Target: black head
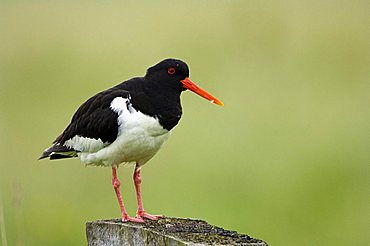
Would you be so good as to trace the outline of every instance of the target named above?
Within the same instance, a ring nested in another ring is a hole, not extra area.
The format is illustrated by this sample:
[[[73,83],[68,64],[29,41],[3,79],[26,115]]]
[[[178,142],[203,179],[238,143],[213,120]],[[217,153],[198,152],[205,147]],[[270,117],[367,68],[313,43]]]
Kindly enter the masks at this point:
[[[166,59],[149,68],[146,73],[145,77],[153,82],[161,83],[160,85],[176,89],[181,91],[186,90],[181,82],[183,80],[189,76],[189,70],[188,65],[184,62],[180,60],[176,59]]]
[[[223,103],[209,93],[200,88],[200,87],[190,80],[189,75],[189,70],[188,65],[184,62],[180,60],[174,59],[165,59],[159,63],[149,68],[146,73],[145,78],[151,83],[155,84],[159,88],[177,92],[180,93],[185,90],[188,89],[192,91],[210,101],[218,105],[223,105]]]

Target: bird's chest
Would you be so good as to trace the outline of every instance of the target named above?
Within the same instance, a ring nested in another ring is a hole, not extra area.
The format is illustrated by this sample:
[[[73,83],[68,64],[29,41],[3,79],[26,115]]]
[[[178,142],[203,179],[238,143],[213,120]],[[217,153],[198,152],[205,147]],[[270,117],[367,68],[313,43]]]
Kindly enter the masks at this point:
[[[164,128],[168,130],[172,130],[178,123],[181,117],[181,112],[176,112],[172,114],[158,114],[157,116],[160,123]]]
[[[120,162],[138,162],[143,164],[151,158],[160,148],[164,142],[168,139],[170,132],[162,127],[158,119],[144,114],[139,111],[133,110],[128,110],[121,113],[118,118],[118,123],[119,127],[118,136],[115,142]]]
[[[86,164],[99,165],[116,165],[123,163],[135,162],[142,166],[144,164],[153,157],[170,135],[170,131],[164,128],[157,117],[153,117],[143,113],[133,108],[129,100],[124,98],[118,97],[113,100],[111,106],[112,110],[117,113],[118,133],[116,140],[114,142],[95,153],[81,153],[80,156],[81,161]]]
[[[169,131],[173,129],[178,123],[182,115],[182,108],[180,102],[180,95],[175,93],[167,93],[164,91],[153,94],[150,96],[147,94],[133,97],[131,101],[133,106],[134,107],[145,114],[156,118],[159,122],[161,126]]]

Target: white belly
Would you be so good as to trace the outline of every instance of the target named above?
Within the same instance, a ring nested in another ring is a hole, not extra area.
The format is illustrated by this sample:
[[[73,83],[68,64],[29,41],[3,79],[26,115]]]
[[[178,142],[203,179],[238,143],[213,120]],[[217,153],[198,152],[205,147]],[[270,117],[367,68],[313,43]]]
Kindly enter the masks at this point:
[[[166,140],[168,139],[170,132],[162,127],[157,119],[153,118],[133,109],[130,105],[126,103],[128,99],[117,97],[111,102],[111,109],[118,113],[118,122],[119,128],[117,140],[97,151],[80,151],[79,156],[82,163],[89,165],[102,165],[106,166],[113,165],[117,165],[123,163],[135,162],[139,165],[143,165],[154,156]]]

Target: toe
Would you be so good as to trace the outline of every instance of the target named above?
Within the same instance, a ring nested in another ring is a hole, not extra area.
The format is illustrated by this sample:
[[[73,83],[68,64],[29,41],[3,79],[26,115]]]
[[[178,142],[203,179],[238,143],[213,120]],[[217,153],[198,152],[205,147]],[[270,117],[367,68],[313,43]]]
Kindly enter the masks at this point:
[[[144,223],[146,222],[142,219],[144,218],[138,217],[131,217],[127,216],[127,217],[122,218],[122,222],[131,222],[140,223]]]
[[[138,215],[136,217],[149,219],[150,220],[157,220],[165,216],[161,215],[152,215],[144,211],[136,214]]]

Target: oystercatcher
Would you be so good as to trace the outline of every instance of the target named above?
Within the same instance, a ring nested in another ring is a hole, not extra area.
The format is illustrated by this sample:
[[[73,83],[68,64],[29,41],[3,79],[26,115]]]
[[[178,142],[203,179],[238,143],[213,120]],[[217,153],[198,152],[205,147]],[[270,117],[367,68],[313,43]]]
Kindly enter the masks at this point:
[[[64,131],[57,137],[52,146],[46,149],[39,159],[47,158],[51,160],[75,157],[79,157],[81,162],[87,165],[107,166],[112,168],[112,182],[121,210],[122,221],[144,222],[143,218],[157,220],[162,215],[152,215],[144,211],[141,195],[141,167],[154,156],[168,138],[172,130],[178,123],[182,114],[182,108],[180,102],[180,93],[188,89],[216,104],[222,106],[222,102],[202,89],[189,79],[189,68],[185,62],[175,59],[166,59],[149,68],[144,77],[133,78],[95,95],[82,104],[74,114],[70,123]],[[133,176],[136,192],[138,209],[135,217],[128,216],[119,190],[120,182],[117,177],[116,170],[119,164],[132,163],[136,164]]]

